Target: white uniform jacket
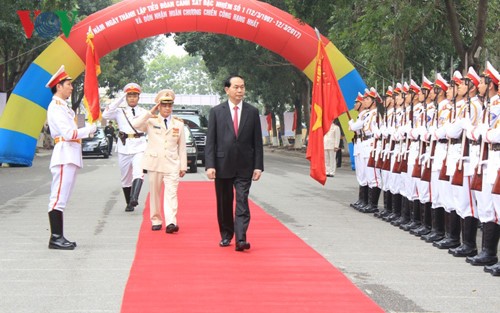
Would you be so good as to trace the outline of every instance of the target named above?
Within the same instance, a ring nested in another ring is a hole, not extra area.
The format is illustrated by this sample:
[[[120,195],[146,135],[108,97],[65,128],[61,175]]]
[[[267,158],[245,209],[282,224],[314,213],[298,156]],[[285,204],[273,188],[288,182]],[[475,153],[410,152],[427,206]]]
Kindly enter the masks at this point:
[[[63,164],[73,164],[79,167],[83,167],[82,156],[82,148],[79,139],[89,137],[90,131],[90,126],[78,129],[75,119],[75,112],[70,108],[68,106],[66,101],[54,95],[47,109],[47,119],[51,135],[57,143],[55,144],[51,159],[50,166],[51,167]]]
[[[132,108],[128,105],[120,106],[124,99],[125,98],[120,98],[105,109],[102,115],[103,118],[109,120],[116,120],[119,130],[120,131],[130,135],[136,134],[129,122],[132,124],[134,120],[142,116],[148,112],[147,110],[138,106],[134,106],[135,116],[132,112]],[[119,138],[117,144],[117,149],[118,153],[127,154],[134,154],[142,152],[146,149],[147,141],[145,136],[137,138],[127,138],[125,146]]]

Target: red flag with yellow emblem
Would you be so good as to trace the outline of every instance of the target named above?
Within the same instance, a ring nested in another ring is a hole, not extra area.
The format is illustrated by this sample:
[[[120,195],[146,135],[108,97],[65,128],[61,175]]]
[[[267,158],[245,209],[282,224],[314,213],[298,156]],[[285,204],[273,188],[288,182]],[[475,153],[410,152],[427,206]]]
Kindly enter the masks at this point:
[[[324,185],[326,181],[326,172],[323,140],[325,135],[329,130],[333,120],[343,113],[347,111],[347,107],[333,70],[321,40],[318,40],[318,51],[316,59],[316,65],[312,93],[312,102],[310,122],[309,136],[306,154],[306,158],[310,161],[310,176],[320,183]]]
[[[87,41],[86,60],[85,67],[84,90],[84,100],[83,98],[84,105],[88,113],[88,119],[89,123],[93,123],[101,118],[101,113],[99,100],[98,81],[97,77],[101,72],[99,60],[97,53],[96,53],[93,41],[94,35],[89,27],[89,32],[87,34]]]

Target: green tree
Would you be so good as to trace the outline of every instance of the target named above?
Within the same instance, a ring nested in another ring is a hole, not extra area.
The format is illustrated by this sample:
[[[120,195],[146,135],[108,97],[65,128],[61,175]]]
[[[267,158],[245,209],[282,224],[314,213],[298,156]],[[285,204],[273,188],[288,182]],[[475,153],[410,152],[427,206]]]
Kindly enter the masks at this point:
[[[317,23],[326,30],[330,39],[352,62],[369,85],[380,85],[385,80],[386,85],[401,78],[408,79],[411,67],[414,78],[419,76],[422,71],[429,73],[433,71],[449,72],[450,60],[454,60],[453,65],[455,69],[462,70],[465,65],[464,59],[467,53],[469,66],[475,66],[477,70],[484,63],[484,54],[480,54],[480,50],[498,51],[498,24],[495,19],[487,16],[498,16],[500,1],[496,0],[464,1],[443,0],[425,1],[398,1],[394,0],[376,1],[361,0],[353,1],[342,0],[329,3],[327,0],[311,1],[298,1],[286,0],[294,15],[314,26]],[[328,12],[331,16],[326,20],[320,13]],[[490,52],[490,58],[497,58]]]
[[[146,77],[146,67],[143,57],[149,51],[153,44],[153,39],[148,38],[134,42],[119,49],[112,51],[100,59],[101,69],[101,73],[98,77],[99,87],[107,87],[107,94],[111,96],[122,89],[127,83],[134,82],[141,84]],[[79,11],[81,19],[111,5],[118,1],[106,0],[102,0],[90,2],[81,0],[78,0],[80,7]],[[72,103],[72,107],[75,111],[79,107],[84,95],[83,83],[85,72],[73,82],[74,88],[71,99]]]
[[[143,83],[142,87],[145,92],[157,92],[162,89],[167,88],[171,88],[178,94],[214,94],[210,76],[202,59],[200,56],[168,56],[163,53],[160,53],[146,65],[146,78]]]
[[[17,13],[18,10],[39,10],[46,12],[59,10],[68,11],[78,10],[75,24],[88,16],[117,2],[116,0],[98,0],[94,1],[72,0],[57,0],[35,1],[31,0],[11,1],[1,0],[2,9],[0,13],[0,67],[3,77],[3,89],[9,95],[28,67],[34,60],[55,38],[43,38],[35,33],[31,38],[27,39]],[[99,77],[100,87],[109,87],[110,94],[119,90],[127,83],[133,81],[140,83],[145,79],[145,64],[142,57],[149,49],[152,39],[143,39],[108,54],[101,59],[102,73]],[[80,75],[74,82],[74,91],[72,97],[72,106],[75,110],[79,105],[83,96],[83,83],[84,75]]]
[[[52,42],[53,38],[43,38],[34,33],[31,38],[27,38],[17,12],[19,10],[30,10],[28,11],[40,10],[43,12],[59,10],[71,11],[77,7],[77,0],[62,0],[34,1],[30,0],[12,1],[2,0],[0,14],[0,67],[3,82],[0,86],[9,97],[14,87],[28,67],[37,56],[41,52]]]
[[[283,125],[283,113],[294,109],[297,92],[300,93],[307,79],[304,74],[297,70],[287,61],[280,56],[253,43],[232,37],[222,35],[202,33],[184,33],[176,35],[175,40],[177,44],[184,45],[185,50],[191,55],[198,55],[202,57],[214,82],[213,89],[223,97],[224,93],[222,83],[229,74],[237,73],[246,78],[247,92],[247,99],[260,108],[261,112],[266,114],[270,112],[279,116],[281,125]]]

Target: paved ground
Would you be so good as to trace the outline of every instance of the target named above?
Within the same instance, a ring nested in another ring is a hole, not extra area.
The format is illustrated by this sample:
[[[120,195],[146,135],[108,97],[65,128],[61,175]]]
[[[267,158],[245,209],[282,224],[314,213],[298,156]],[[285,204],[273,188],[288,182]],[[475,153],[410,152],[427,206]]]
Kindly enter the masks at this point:
[[[265,172],[265,178],[261,183],[253,186],[253,198],[264,208],[279,219],[295,233],[342,271],[357,285],[388,312],[440,312],[445,313],[500,312],[500,279],[483,272],[483,267],[474,267],[468,264],[461,258],[454,258],[444,250],[440,250],[412,235],[374,217],[370,214],[361,214],[348,206],[357,195],[357,183],[347,157],[344,157],[344,165],[323,187],[310,178],[305,179],[301,176],[304,172],[308,173],[308,162],[300,162],[304,166],[297,169],[290,165],[290,171],[280,172],[272,168]],[[260,189],[270,188],[268,182],[284,176],[288,188],[276,188],[271,196],[260,197]],[[279,149],[267,150],[267,155],[290,156],[303,160],[304,156],[303,152]],[[481,232],[478,232],[477,244],[481,244]],[[284,157],[283,162],[296,165]]]
[[[465,312],[500,312],[500,279],[484,273],[482,267],[474,267],[400,230],[369,215],[362,214],[348,207],[357,192],[355,177],[349,166],[344,166],[323,187],[308,177],[308,165],[303,152],[266,148],[265,172],[261,180],[252,186],[251,198],[326,258],[388,312],[439,312],[446,313]],[[138,230],[142,219],[141,210],[125,215],[115,155],[110,160],[86,159],[77,179],[76,191],[66,214],[66,237],[79,242],[76,251],[56,251],[46,249],[49,234],[46,209],[50,176],[48,166],[50,153],[42,152],[35,158],[33,168],[0,168],[0,237],[0,312],[119,312],[123,291],[134,255]],[[206,180],[201,168],[197,174],[188,174],[183,180]],[[148,193],[146,184],[142,197]]]

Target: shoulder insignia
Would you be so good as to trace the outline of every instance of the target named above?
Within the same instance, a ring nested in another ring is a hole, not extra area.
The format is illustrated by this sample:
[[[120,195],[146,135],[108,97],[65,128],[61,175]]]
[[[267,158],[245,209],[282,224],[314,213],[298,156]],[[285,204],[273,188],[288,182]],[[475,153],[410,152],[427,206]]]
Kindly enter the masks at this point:
[[[179,117],[175,116],[173,116],[173,118],[183,123],[184,123],[183,119]]]
[[[54,102],[58,105],[66,105],[64,103],[59,100],[57,100]]]

